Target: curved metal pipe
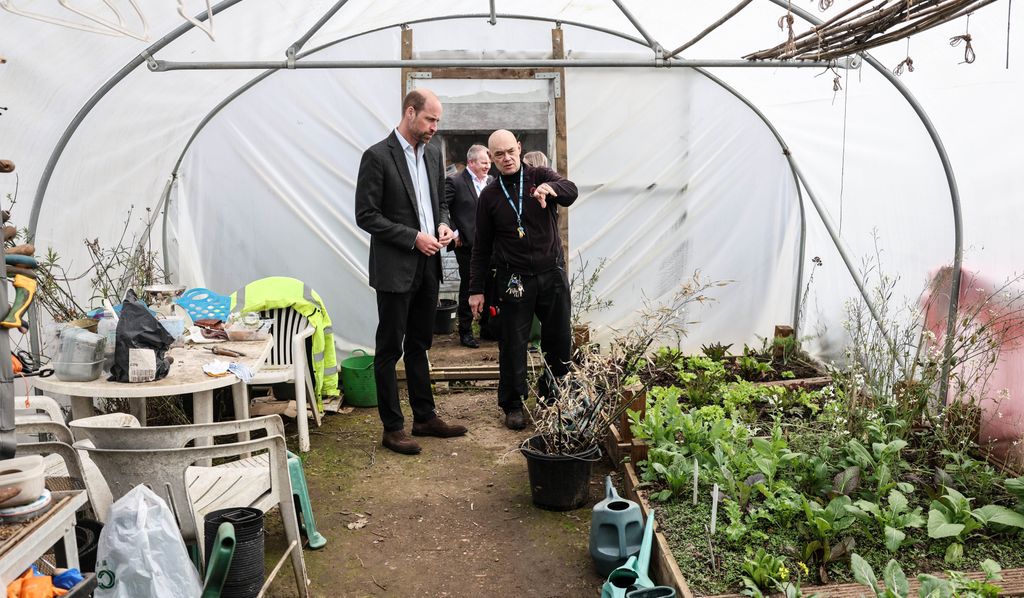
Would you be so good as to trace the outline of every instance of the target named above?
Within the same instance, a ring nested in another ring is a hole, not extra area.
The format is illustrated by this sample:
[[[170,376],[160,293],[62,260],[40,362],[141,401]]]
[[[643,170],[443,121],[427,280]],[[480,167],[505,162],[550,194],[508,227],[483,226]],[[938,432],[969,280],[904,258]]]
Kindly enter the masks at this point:
[[[963,250],[962,245],[962,215],[958,188],[950,160],[936,129],[923,108],[906,86],[892,73],[865,51],[861,54],[867,63],[886,78],[907,101],[924,126],[935,147],[944,171],[949,189],[954,226],[954,250],[950,297],[939,394],[944,403],[947,397],[953,346],[953,338],[961,284],[961,274]],[[794,6],[787,0],[769,0],[779,6],[790,9],[796,14],[815,25],[820,25],[822,21],[801,8]]]
[[[71,138],[91,111],[104,96],[134,70],[149,59],[153,53],[165,47],[182,35],[196,26],[190,22],[186,22],[148,47],[123,67],[91,96],[68,125],[53,150],[41,177],[33,201],[28,229],[28,241],[33,242],[43,200],[55,167]],[[211,8],[210,12],[215,15],[243,0],[223,0]],[[195,16],[195,20],[201,22],[208,19],[209,15],[205,11]]]

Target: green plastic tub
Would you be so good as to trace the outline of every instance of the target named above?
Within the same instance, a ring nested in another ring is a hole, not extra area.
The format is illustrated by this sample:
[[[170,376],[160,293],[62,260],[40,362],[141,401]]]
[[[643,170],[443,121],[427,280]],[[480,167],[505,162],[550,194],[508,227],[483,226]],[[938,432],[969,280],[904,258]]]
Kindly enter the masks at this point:
[[[376,387],[374,373],[374,356],[360,349],[355,349],[349,357],[341,361],[340,369],[344,401],[350,405],[362,407],[372,407],[377,405]]]

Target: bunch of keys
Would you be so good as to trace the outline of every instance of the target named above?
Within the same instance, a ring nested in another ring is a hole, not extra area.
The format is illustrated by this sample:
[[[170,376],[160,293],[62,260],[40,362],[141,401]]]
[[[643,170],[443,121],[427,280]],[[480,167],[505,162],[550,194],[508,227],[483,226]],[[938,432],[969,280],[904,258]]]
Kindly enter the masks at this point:
[[[511,297],[520,298],[524,295],[524,288],[520,277],[516,274],[512,274],[508,283],[507,292]]]
[[[517,230],[519,238],[524,238],[525,234],[525,232],[522,226],[521,226],[517,228]]]

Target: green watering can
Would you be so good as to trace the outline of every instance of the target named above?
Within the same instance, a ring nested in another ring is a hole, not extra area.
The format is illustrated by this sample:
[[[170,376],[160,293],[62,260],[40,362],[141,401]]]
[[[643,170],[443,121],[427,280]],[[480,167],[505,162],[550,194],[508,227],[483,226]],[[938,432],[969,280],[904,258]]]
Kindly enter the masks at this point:
[[[633,593],[638,590],[654,588],[655,584],[648,575],[653,541],[654,513],[653,508],[648,516],[639,553],[638,555],[629,557],[625,564],[612,571],[602,588],[601,598],[626,598],[628,593]]]

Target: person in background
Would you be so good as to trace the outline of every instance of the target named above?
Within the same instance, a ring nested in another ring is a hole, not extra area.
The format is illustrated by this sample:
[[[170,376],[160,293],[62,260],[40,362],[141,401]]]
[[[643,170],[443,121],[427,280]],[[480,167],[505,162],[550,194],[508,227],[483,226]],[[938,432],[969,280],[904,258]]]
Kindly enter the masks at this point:
[[[476,237],[472,254],[469,303],[474,314],[480,313],[484,304],[484,282],[493,259],[497,272],[496,280],[501,313],[501,337],[499,341],[499,373],[498,402],[505,414],[505,426],[515,431],[527,426],[522,404],[528,392],[526,372],[527,344],[532,318],[536,313],[542,324],[542,350],[552,374],[557,378],[567,374],[570,357],[570,294],[558,224],[558,206],[568,207],[577,199],[577,186],[548,168],[523,165],[520,158],[521,145],[508,130],[498,130],[491,134],[488,144],[491,156],[500,173],[498,179],[483,190],[478,201]]]
[[[538,167],[549,168],[549,160],[545,153],[538,151],[531,151],[523,155],[522,160],[525,164],[534,167]]]
[[[492,178],[488,173],[491,163],[487,148],[482,145],[476,144],[470,147],[467,153],[466,167],[461,173],[448,177],[445,182],[445,196],[455,234],[454,242],[448,245],[449,252],[454,250],[458,264],[460,280],[457,314],[460,343],[468,348],[476,348],[480,346],[472,332],[473,315],[468,304],[469,293],[470,263],[476,228],[477,203],[480,192],[491,182]]]
[[[436,415],[430,379],[427,351],[431,346],[441,275],[440,250],[453,240],[447,205],[443,200],[444,166],[440,150],[427,144],[436,131],[442,115],[442,105],[434,93],[423,88],[409,93],[403,100],[401,121],[393,132],[363,153],[357,177],[355,196],[355,216],[357,225],[371,235],[369,257],[369,283],[376,291],[378,314],[374,368],[379,413],[383,426],[382,446],[401,454],[418,454],[422,447],[405,434],[395,368],[404,353],[409,399],[414,418],[412,435],[448,438],[464,435],[468,430],[462,425],[449,425]]]

